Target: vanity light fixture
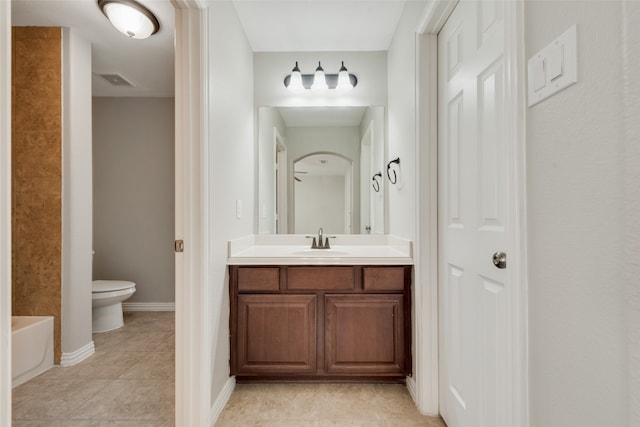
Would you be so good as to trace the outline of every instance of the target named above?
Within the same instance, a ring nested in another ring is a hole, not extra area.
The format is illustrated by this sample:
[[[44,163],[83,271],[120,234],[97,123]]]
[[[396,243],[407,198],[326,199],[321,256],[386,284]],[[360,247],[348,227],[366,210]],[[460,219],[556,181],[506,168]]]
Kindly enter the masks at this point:
[[[305,90],[305,88],[303,84],[302,75],[298,66],[298,62],[296,60],[295,66],[292,70],[290,77],[288,89],[294,92],[301,92]]]
[[[347,69],[344,65],[344,61],[342,61],[342,64],[338,74],[338,80],[336,88],[338,90],[348,90],[353,89],[354,85],[351,81],[350,76]]]
[[[315,71],[313,83],[311,86],[311,91],[322,91],[328,89],[327,81],[325,75],[324,70],[321,66],[320,61]]]
[[[302,74],[300,70],[297,61],[291,73],[284,78],[284,86],[289,90],[293,92],[301,92],[305,90],[320,91],[324,91],[328,89],[345,90],[349,90],[356,86],[358,82],[357,77],[353,74],[348,73],[343,61],[338,74],[326,74],[324,70],[319,62],[314,74]]]
[[[140,39],[145,39],[154,34],[159,30],[160,26],[159,22],[153,13],[144,6],[133,0],[98,0],[98,5],[103,13],[117,30],[131,38]]]

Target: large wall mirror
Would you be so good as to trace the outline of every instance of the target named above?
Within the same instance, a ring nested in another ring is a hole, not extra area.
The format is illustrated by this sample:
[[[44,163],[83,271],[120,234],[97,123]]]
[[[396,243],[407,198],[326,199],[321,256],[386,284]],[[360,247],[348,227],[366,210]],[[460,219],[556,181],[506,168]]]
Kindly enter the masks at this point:
[[[385,234],[385,192],[386,182],[382,179],[385,147],[384,107],[378,106],[363,107],[260,107],[258,113],[258,234],[315,234],[321,226],[327,234]]]

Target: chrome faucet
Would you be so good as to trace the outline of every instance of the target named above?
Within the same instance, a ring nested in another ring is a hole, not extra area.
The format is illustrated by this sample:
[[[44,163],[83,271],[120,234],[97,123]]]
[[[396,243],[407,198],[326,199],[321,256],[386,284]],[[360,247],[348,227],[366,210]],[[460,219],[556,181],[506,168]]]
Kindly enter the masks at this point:
[[[312,242],[311,249],[330,249],[329,238],[335,238],[335,236],[327,236],[325,237],[323,233],[323,227],[319,228],[318,233],[317,240],[315,236],[304,236],[307,238],[313,238]]]

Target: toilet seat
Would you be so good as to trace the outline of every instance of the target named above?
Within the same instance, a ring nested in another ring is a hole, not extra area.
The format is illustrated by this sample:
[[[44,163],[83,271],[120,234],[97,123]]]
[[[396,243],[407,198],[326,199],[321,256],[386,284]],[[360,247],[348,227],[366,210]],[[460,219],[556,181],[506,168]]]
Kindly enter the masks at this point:
[[[135,287],[135,283],[130,281],[110,280],[96,280],[92,282],[92,292],[95,293],[113,292],[115,291],[128,290]]]

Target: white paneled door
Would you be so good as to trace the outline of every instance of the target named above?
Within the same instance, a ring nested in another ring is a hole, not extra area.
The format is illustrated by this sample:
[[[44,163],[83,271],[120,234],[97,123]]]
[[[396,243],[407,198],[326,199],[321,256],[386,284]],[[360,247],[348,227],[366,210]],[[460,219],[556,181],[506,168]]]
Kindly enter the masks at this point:
[[[493,261],[495,253],[506,252],[507,238],[507,160],[505,154],[504,23],[503,2],[460,1],[438,36],[438,145],[439,179],[438,190],[440,318],[440,385],[441,413],[449,427],[491,427],[508,426],[507,400],[509,359],[507,342],[508,334],[509,283],[506,268],[498,268]]]

